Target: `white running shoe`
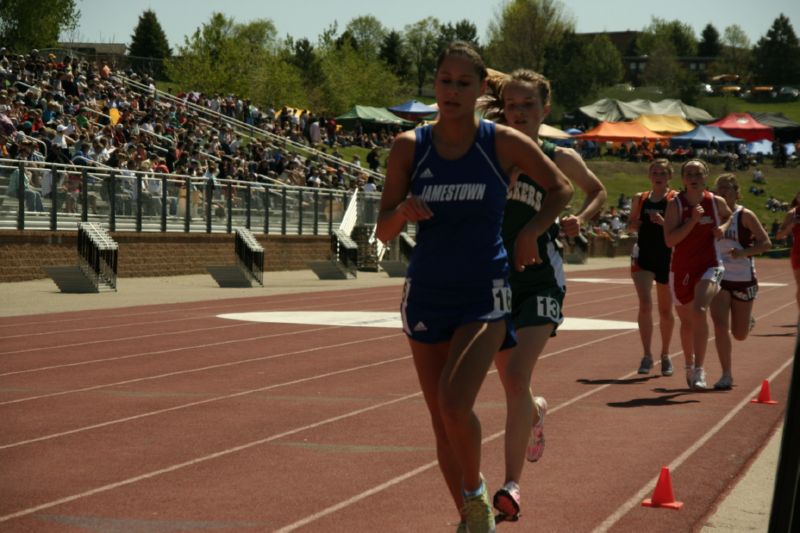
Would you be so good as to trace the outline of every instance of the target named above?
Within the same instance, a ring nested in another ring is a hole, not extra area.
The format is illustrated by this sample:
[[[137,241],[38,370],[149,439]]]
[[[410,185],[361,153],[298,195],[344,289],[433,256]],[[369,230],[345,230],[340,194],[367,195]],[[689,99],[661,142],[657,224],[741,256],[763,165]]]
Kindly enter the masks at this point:
[[[532,426],[531,433],[527,449],[526,457],[529,462],[536,462],[541,458],[544,452],[545,442],[543,431],[544,420],[548,407],[547,401],[542,396],[536,396],[533,400],[539,416],[538,422]]]
[[[707,388],[706,377],[705,370],[701,367],[695,367],[693,376],[692,381],[691,388],[699,390],[703,390]]]
[[[693,365],[691,366],[686,365],[688,366],[685,366],[685,375],[688,388],[692,388],[692,386],[694,375],[694,371],[695,367]]]

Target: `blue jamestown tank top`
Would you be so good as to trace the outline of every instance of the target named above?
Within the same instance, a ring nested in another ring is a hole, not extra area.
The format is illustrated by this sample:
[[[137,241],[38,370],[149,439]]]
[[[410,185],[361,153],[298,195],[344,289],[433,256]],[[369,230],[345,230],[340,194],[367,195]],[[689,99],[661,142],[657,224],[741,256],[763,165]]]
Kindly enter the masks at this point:
[[[495,123],[480,120],[476,139],[465,155],[456,160],[445,160],[437,154],[432,141],[432,125],[417,128],[413,171],[411,178],[411,193],[424,199],[434,214],[432,218],[418,222],[415,246],[407,274],[414,281],[442,286],[486,282],[507,277],[509,272],[508,260],[501,233],[503,214],[507,196],[509,179],[502,170],[497,160],[495,146]]]

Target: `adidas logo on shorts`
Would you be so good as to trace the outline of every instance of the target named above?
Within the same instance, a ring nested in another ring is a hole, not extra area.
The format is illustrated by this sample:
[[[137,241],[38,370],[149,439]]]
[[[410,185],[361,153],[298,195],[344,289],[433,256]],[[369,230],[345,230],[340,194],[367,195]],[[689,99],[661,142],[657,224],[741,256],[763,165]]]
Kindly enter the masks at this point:
[[[429,168],[426,168],[420,175],[419,177],[422,178],[433,178],[434,176],[432,172],[431,172]]]
[[[415,326],[413,330],[413,331],[418,332],[422,332],[427,331],[427,328],[424,323],[420,321]]]

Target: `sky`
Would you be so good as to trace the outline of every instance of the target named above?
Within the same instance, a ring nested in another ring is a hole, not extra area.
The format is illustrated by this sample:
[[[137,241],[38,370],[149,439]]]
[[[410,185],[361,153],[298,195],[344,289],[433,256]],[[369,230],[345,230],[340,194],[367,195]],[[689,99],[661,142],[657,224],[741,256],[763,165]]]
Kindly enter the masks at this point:
[[[224,2],[207,0],[76,0],[81,15],[79,28],[72,35],[63,35],[62,39],[78,42],[129,43],[141,13],[148,9],[154,11],[174,52],[199,26],[209,21],[212,13],[220,12],[240,23],[262,18],[272,19],[280,37],[308,38],[314,44],[319,35],[336,20],[340,34],[349,21],[358,16],[373,15],[388,29],[402,31],[405,26],[429,16],[436,17],[443,23],[454,23],[466,19],[477,26],[480,43],[486,43],[487,28],[506,0],[228,0]],[[671,0],[650,2],[638,0],[562,0],[566,12],[574,18],[578,33],[612,31],[641,30],[655,17],[670,20],[681,20],[691,25],[699,39],[703,28],[710,22],[722,34],[726,27],[735,24],[740,26],[754,45],[767,31],[781,12],[789,18],[796,34],[800,37],[800,0]]]

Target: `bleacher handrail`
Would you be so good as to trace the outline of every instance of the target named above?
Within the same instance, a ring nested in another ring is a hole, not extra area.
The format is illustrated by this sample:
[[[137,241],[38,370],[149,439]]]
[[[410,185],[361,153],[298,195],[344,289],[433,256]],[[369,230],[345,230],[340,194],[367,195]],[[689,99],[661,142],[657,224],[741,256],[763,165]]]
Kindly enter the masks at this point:
[[[351,235],[356,223],[358,211],[357,207],[358,201],[358,191],[355,191],[351,197],[339,227],[339,231],[348,236],[349,237]]]
[[[155,88],[156,93],[159,97],[201,113],[215,117],[224,123],[235,126],[240,129],[248,130],[262,136],[275,143],[284,143],[302,153],[308,153],[332,164],[336,164],[348,169],[351,177],[357,173],[364,173],[383,182],[385,176],[371,170],[334,157],[311,146],[296,142],[268,131],[256,127],[252,125],[209,108],[192,102],[188,98],[182,99]],[[117,73],[115,76],[127,84],[141,90],[151,91],[150,87]],[[249,138],[254,138],[250,135],[244,135]]]

